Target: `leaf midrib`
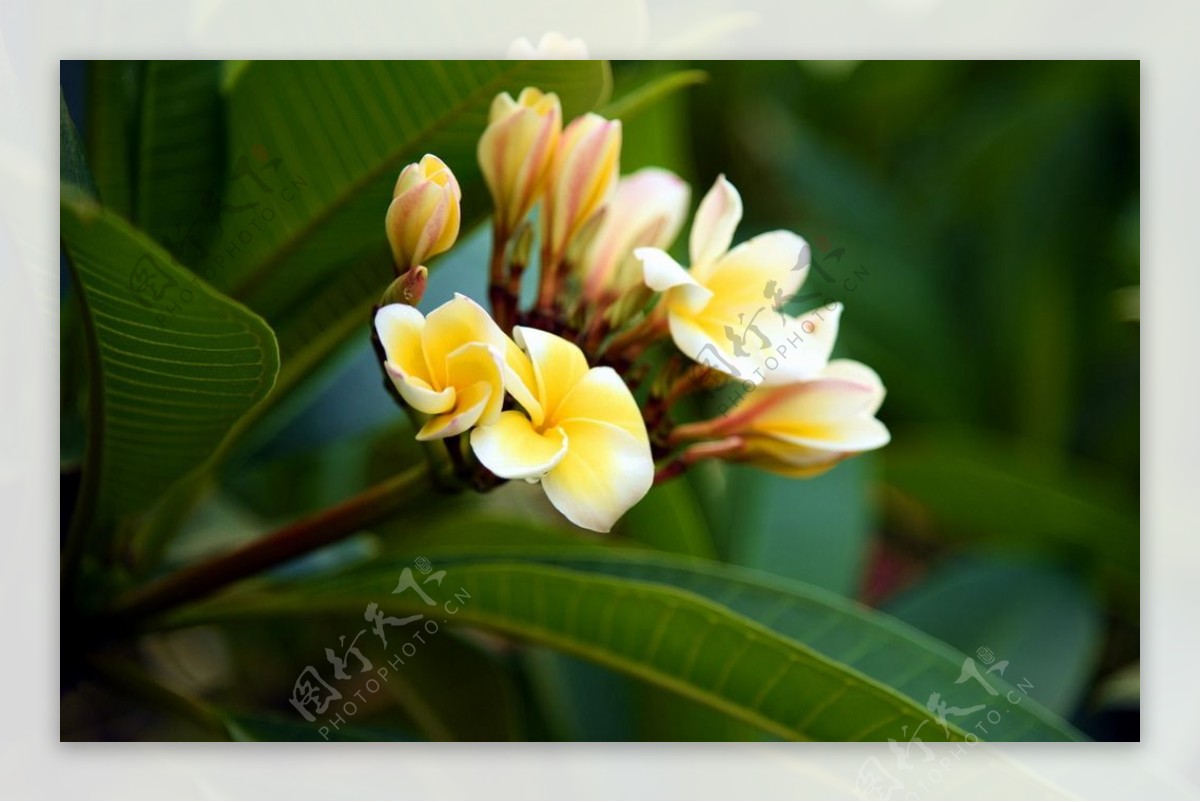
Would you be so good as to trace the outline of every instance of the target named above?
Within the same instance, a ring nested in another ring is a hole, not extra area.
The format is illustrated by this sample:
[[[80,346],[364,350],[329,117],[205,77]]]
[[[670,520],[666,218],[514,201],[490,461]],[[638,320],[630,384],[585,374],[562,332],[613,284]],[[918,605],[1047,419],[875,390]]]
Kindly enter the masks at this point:
[[[503,85],[529,66],[529,62],[520,61],[510,70],[501,72],[465,96],[461,101],[408,141],[383,157],[377,166],[369,169],[360,177],[345,185],[345,189],[275,248],[260,266],[233,288],[230,294],[243,301],[261,284],[276,265],[288,257],[316,230],[323,226],[362,191],[389,170],[394,170],[397,162],[410,152],[462,117],[481,97],[496,93]],[[246,79],[239,76],[239,83]]]

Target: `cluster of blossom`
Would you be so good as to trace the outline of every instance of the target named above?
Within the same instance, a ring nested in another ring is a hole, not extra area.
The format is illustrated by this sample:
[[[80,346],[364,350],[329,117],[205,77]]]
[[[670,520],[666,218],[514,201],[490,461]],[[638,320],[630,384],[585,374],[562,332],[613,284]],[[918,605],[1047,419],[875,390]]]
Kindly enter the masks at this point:
[[[733,246],[743,207],[737,190],[721,175],[700,203],[691,226],[687,269],[666,253],[683,227],[691,195],[686,183],[668,171],[651,167],[620,177],[621,123],[588,113],[564,125],[557,96],[528,87],[515,99],[505,92],[496,97],[478,145],[479,163],[494,204],[488,311],[462,294],[425,315],[416,308],[424,291],[427,260],[452,248],[459,232],[461,189],[451,169],[433,154],[403,168],[385,218],[398,276],[374,317],[383,364],[403,403],[420,417],[419,440],[445,440],[460,470],[540,483],[552,504],[577,526],[604,533],[654,485],[706,457],[742,462],[791,476],[814,476],[847,456],[887,444],[890,434],[875,417],[885,392],[877,374],[858,362],[830,359],[842,307],[834,303],[797,318],[775,309],[761,316],[763,296],[793,297],[809,271],[809,247],[792,231],[772,231]],[[713,419],[675,424],[672,416],[678,401],[714,380],[738,382],[751,390]],[[650,349],[672,341],[680,353],[670,357],[640,406],[632,391],[643,379]],[[519,309],[520,285],[537,237],[540,242],[536,302],[530,310]]]

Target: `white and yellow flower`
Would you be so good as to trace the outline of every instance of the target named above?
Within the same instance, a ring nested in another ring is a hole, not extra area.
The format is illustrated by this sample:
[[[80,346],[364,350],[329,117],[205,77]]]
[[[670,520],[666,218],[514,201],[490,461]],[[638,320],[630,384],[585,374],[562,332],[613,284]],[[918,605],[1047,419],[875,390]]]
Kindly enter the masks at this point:
[[[488,126],[479,140],[477,154],[483,175],[493,198],[496,224],[504,236],[510,235],[529,213],[545,186],[562,131],[562,113],[558,96],[530,87],[523,90],[515,101],[507,92],[496,95],[491,107]]]
[[[669,248],[678,236],[687,213],[690,191],[687,183],[671,172],[660,168],[644,168],[620,179],[611,198],[604,208],[603,218],[579,265],[583,273],[582,291],[585,299],[593,303],[602,303],[619,297],[631,288],[642,284],[642,269],[633,252],[638,247]]]
[[[494,423],[473,429],[470,440],[474,453],[482,464],[499,477],[540,481],[551,503],[577,526],[607,533],[618,519],[647,493],[653,483],[654,466],[645,425],[636,401],[618,374],[609,367],[589,368],[582,351],[568,340],[536,329],[517,327],[513,334],[521,350],[511,349],[507,356],[507,390],[525,411],[502,411]]]
[[[453,173],[441,159],[428,153],[419,162],[407,165],[401,172],[394,187],[393,196],[385,217],[385,226],[395,263],[401,272],[426,263],[428,259],[449,249],[454,243],[459,233],[461,190]]]
[[[553,158],[541,209],[544,253],[551,269],[557,267],[569,243],[605,202],[617,181],[622,135],[621,121],[606,119],[593,113],[588,113],[574,120],[564,129]]]
[[[810,249],[800,236],[782,229],[760,235],[730,249],[734,233],[743,213],[738,191],[721,175],[697,209],[690,236],[690,269],[685,269],[661,249],[645,247],[634,251],[643,264],[645,284],[664,295],[657,314],[665,314],[674,343],[689,357],[726,374],[769,386],[785,384],[816,377],[827,363],[835,341],[841,304],[830,304],[799,317],[781,314],[778,302],[794,295],[808,274]]]
[[[495,423],[500,415],[504,397],[504,356],[511,343],[484,309],[466,296],[457,296],[434,310],[426,317],[413,307],[403,304],[390,304],[379,309],[375,318],[375,327],[386,356],[385,369],[404,401],[416,410],[430,416],[417,434],[418,440],[434,440],[460,434],[475,426]]]
[[[758,388],[746,394],[736,406],[722,417],[696,424],[686,424],[676,429],[675,439],[702,438],[725,443],[716,449],[706,445],[700,448],[719,451],[727,459],[745,462],[766,470],[794,477],[806,477],[821,473],[848,456],[885,446],[891,438],[886,426],[875,417],[886,393],[879,376],[867,366],[851,360],[834,360],[828,363],[817,379],[780,386]]]

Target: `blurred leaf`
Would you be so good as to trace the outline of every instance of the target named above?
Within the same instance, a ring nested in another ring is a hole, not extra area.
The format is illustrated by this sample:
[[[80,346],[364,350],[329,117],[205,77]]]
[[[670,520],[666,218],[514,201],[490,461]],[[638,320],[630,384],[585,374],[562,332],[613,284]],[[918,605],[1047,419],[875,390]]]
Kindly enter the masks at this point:
[[[445,595],[457,591],[462,604],[454,621],[519,637],[592,660],[668,688],[783,737],[831,740],[881,740],[902,733],[904,727],[924,727],[923,738],[963,738],[964,731],[951,726],[945,734],[924,705],[934,691],[947,706],[989,705],[992,697],[974,683],[958,683],[964,655],[894,620],[798,582],[786,584],[717,564],[654,554],[577,547],[569,550],[496,549],[485,555],[425,554],[435,565],[448,571]],[[391,559],[326,580],[226,596],[175,615],[174,624],[300,614],[318,610],[352,610],[395,581],[403,561]],[[1079,734],[1031,701],[1024,700],[991,731],[997,740],[1059,740],[1076,738]],[[399,595],[391,605],[419,611],[424,605]],[[1001,681],[992,683],[1003,693],[1011,689]]]
[[[109,209],[127,218],[133,213],[137,113],[143,62],[105,60],[88,62],[87,69],[88,78],[86,131],[88,160],[94,176],[101,202]]]
[[[1129,588],[1137,588],[1140,549],[1139,530],[1135,504],[1112,481],[1068,460],[1065,455],[1027,445],[1022,447],[963,431],[959,433],[908,433],[898,437],[883,453],[885,482],[918,502],[932,515],[942,536],[963,540],[983,536],[987,541],[1060,554],[1074,559]]]
[[[847,460],[822,476],[801,480],[779,476],[744,466],[720,465],[721,480],[715,482],[712,473],[700,474],[693,480],[704,484],[712,506],[722,511],[720,541],[726,544],[726,561],[801,581],[851,597],[859,587],[869,533],[874,523],[871,501],[865,485],[873,461],[869,456]]]
[[[711,559],[716,557],[708,527],[691,487],[683,481],[674,481],[654,486],[646,497],[625,514],[618,524],[617,532],[637,542],[658,550]]]
[[[621,119],[623,122],[656,105],[662,100],[674,93],[707,80],[707,73],[701,70],[680,70],[651,78],[632,89],[620,94],[596,112],[609,119]]]
[[[65,186],[60,210],[62,236],[85,309],[92,405],[80,525],[91,523],[83,513],[95,505],[95,516],[101,523],[144,508],[181,477],[211,457],[242,415],[268,394],[279,366],[273,333],[258,317],[201,283],[149,239],[114,214],[78,197]]]
[[[89,198],[94,200],[97,194],[95,184],[85,158],[77,129],[68,111],[65,99],[60,93],[60,176],[62,182],[76,187]]]
[[[219,715],[229,733],[231,740],[243,742],[309,742],[313,741],[372,742],[417,741],[410,733],[370,726],[349,724],[340,725],[336,730],[328,728],[327,737],[323,735],[319,726],[277,714],[219,711]]]
[[[193,261],[216,221],[225,166],[223,109],[219,86],[222,64],[215,61],[194,60],[186,61],[155,61],[145,62],[137,137],[137,179],[135,203],[138,225],[186,265],[196,267]]]
[[[1023,681],[1031,686],[1030,696],[1052,711],[1067,717],[1076,710],[1094,673],[1101,646],[1102,617],[1093,594],[1072,574],[1049,566],[978,557],[953,561],[934,571],[919,584],[886,604],[885,611],[969,655],[981,648],[991,649],[997,661],[1009,660],[1004,676],[1012,683]]]

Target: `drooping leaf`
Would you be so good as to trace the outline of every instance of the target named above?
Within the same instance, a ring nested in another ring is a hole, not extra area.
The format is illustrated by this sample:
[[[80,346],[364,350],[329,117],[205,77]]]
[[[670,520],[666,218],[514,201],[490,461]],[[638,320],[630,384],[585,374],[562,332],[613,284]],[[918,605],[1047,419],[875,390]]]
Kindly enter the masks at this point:
[[[61,232],[85,312],[91,404],[84,491],[100,522],[145,508],[175,482],[214,454],[237,421],[269,392],[278,369],[278,354],[272,332],[260,318],[199,281],[153,242],[116,215],[95,205],[64,186],[61,208]]]
[[[801,583],[778,583],[718,564],[660,555],[574,548],[570,550],[498,549],[483,555],[424,554],[446,572],[445,591],[468,593],[454,622],[490,629],[575,654],[668,688],[782,737],[836,740],[881,740],[920,728],[924,739],[962,738],[975,719],[959,720],[950,715],[945,730],[927,706],[982,716],[996,698],[974,681],[960,681],[966,659],[960,653],[890,618]],[[292,614],[315,609],[351,609],[395,583],[403,562],[390,559],[375,566],[295,587],[230,595],[179,614],[174,623]],[[1062,740],[1079,735],[1029,699],[1022,699],[991,733],[998,740]],[[988,677],[994,693],[1019,692],[998,678]],[[389,599],[395,606],[405,602],[400,594]]]
[[[1065,717],[1074,713],[1091,679],[1101,643],[1101,613],[1096,600],[1079,577],[1050,565],[1002,558],[991,554],[989,559],[957,559],[937,569],[919,583],[888,602],[886,611],[970,655],[980,649],[991,650],[995,660],[1008,660],[1010,669],[1034,684],[1029,693],[1047,708]]]

